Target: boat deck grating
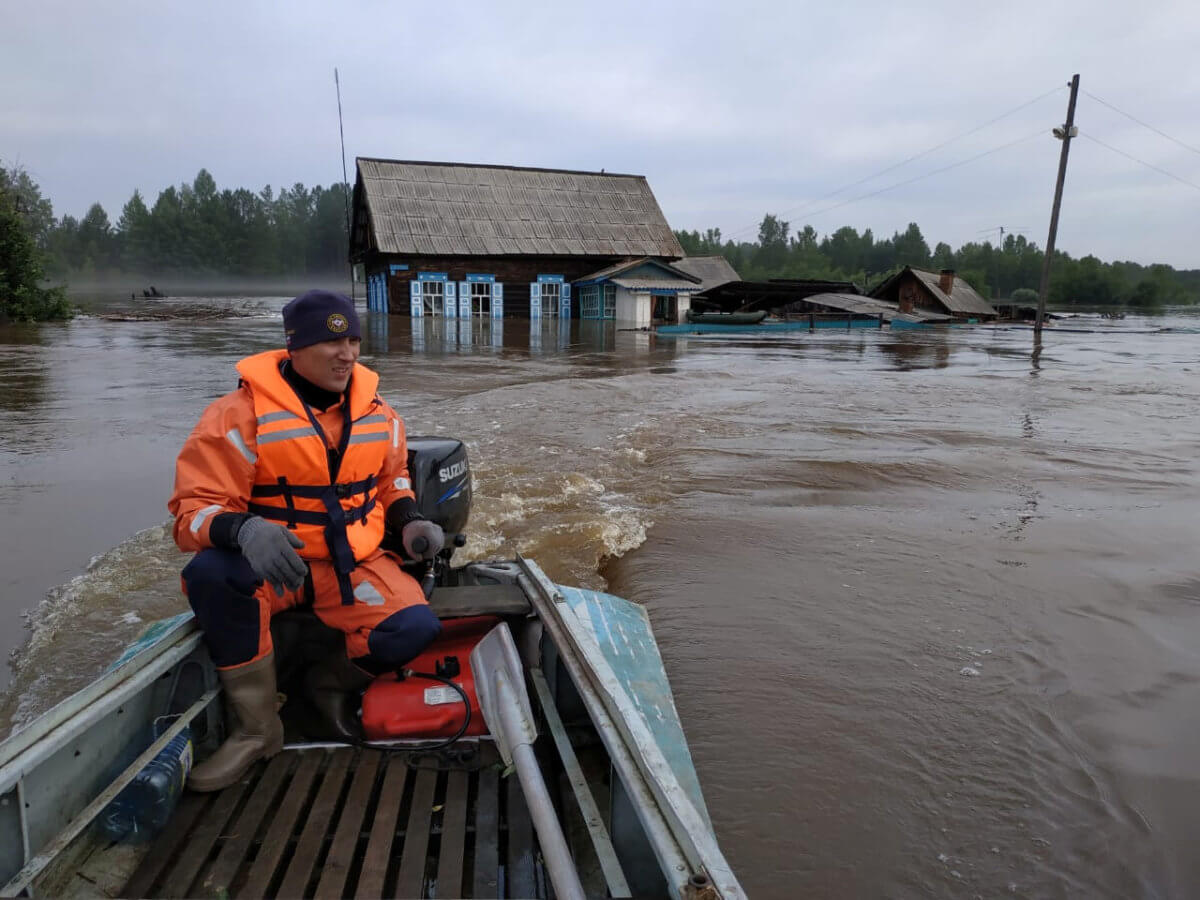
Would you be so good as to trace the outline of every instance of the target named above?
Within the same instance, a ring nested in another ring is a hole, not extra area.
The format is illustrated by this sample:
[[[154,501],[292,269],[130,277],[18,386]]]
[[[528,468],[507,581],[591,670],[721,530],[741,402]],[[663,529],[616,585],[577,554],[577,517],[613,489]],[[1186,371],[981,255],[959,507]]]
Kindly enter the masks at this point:
[[[186,793],[173,817],[122,891],[122,897],[376,898],[381,897],[461,898],[546,897],[548,890],[529,814],[516,777],[501,777],[499,758],[493,745],[484,741],[468,760],[447,762],[444,757],[354,748],[309,748],[288,750],[253,768],[241,781],[215,794]]]

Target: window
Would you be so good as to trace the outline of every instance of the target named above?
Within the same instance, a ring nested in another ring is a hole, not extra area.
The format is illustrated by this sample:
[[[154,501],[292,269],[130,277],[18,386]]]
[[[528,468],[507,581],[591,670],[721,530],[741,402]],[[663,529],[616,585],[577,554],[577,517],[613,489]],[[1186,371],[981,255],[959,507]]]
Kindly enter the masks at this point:
[[[424,315],[442,317],[444,310],[445,282],[439,281],[423,280],[421,284],[422,292],[422,303]]]
[[[600,287],[595,285],[581,287],[580,296],[580,316],[584,319],[601,319],[600,298]]]
[[[491,317],[491,310],[492,283],[488,282],[476,282],[470,282],[471,294],[471,315],[477,317]]]
[[[543,318],[556,318],[559,314],[561,291],[562,287],[561,283],[543,282],[541,286],[541,309]]]
[[[611,320],[616,318],[616,286],[611,283],[601,285],[591,285],[582,287],[580,291],[580,317],[586,319],[604,319]]]

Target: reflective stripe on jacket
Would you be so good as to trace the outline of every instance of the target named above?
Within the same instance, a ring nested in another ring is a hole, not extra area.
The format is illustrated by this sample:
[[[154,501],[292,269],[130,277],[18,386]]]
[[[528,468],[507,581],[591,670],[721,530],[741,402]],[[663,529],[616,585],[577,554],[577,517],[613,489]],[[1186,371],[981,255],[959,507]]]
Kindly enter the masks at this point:
[[[305,544],[298,554],[305,559],[331,559],[339,571],[349,572],[357,561],[376,551],[384,535],[384,509],[377,501],[377,479],[385,464],[390,438],[387,416],[378,411],[383,407],[374,390],[378,379],[356,378],[351,380],[348,405],[342,404],[343,422],[338,437],[329,436],[313,412],[301,400],[279,371],[287,351],[274,351],[244,359],[237,367],[253,396],[256,421],[257,462],[248,511],[288,526]],[[341,451],[336,473],[330,470],[335,463],[328,451],[331,444]]]
[[[181,550],[194,551],[214,546],[208,528],[218,514],[254,512],[286,525],[292,522],[306,546],[298,552],[307,559],[327,559],[343,570],[375,550],[382,538],[386,508],[402,497],[414,498],[407,468],[407,449],[404,423],[391,407],[377,396],[378,376],[360,363],[355,366],[347,404],[341,403],[323,412],[308,410],[278,370],[288,354],[281,349],[248,357],[237,365],[243,382],[238,389],[213,402],[204,412],[177,458],[175,488],[167,508],[175,518],[174,537]],[[346,434],[336,485],[330,481],[328,449],[338,448]],[[345,543],[338,554],[330,543],[341,544],[333,519],[344,521]],[[348,436],[344,424],[350,418]]]

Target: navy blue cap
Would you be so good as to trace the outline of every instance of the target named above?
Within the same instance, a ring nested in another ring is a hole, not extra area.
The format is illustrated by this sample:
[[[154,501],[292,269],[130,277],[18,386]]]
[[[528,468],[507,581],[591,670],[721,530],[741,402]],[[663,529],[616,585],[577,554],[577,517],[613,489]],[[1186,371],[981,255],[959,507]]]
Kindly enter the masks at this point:
[[[288,350],[295,350],[325,341],[346,338],[361,338],[360,323],[351,300],[343,294],[321,290],[311,290],[289,301],[283,309],[283,317],[286,346]]]

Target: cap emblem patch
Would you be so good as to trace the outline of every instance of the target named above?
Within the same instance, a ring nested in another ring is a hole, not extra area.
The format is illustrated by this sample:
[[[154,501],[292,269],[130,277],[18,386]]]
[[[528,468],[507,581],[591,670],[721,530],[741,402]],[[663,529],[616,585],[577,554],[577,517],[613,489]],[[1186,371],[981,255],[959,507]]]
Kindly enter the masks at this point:
[[[333,333],[338,334],[346,332],[349,328],[349,324],[345,316],[340,313],[333,313],[327,318],[326,323],[328,330]]]

